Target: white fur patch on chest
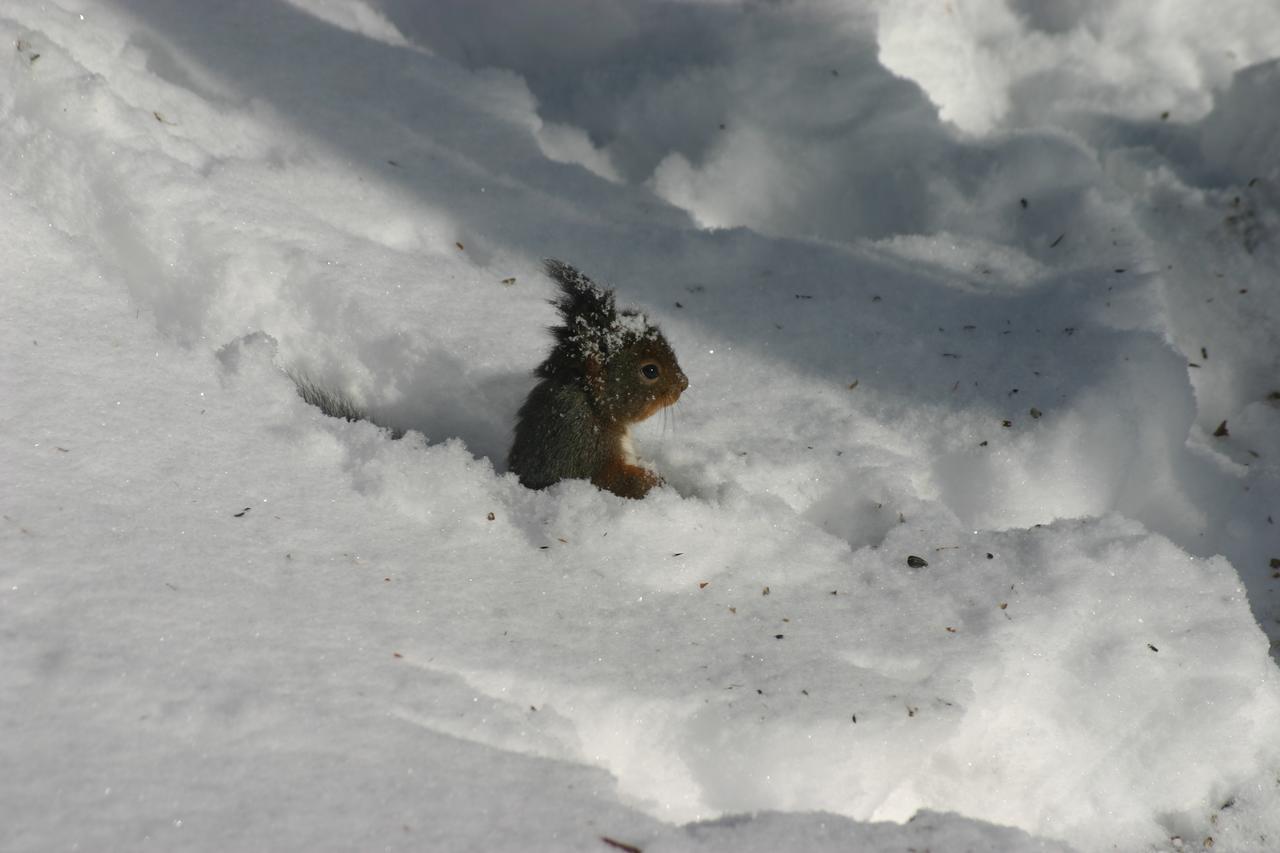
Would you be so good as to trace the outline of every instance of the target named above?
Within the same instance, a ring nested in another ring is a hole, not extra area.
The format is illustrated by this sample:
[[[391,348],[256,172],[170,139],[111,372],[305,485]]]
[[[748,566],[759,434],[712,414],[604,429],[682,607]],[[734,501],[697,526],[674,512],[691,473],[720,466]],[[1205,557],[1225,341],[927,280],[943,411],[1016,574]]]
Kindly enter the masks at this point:
[[[632,438],[629,429],[623,432],[619,441],[619,446],[622,454],[623,460],[626,464],[636,466],[640,465],[635,455]]]
[[[655,472],[653,466],[642,461],[637,457],[635,452],[631,434],[629,429],[623,432],[619,440],[619,447],[625,464],[638,467],[646,471]]]

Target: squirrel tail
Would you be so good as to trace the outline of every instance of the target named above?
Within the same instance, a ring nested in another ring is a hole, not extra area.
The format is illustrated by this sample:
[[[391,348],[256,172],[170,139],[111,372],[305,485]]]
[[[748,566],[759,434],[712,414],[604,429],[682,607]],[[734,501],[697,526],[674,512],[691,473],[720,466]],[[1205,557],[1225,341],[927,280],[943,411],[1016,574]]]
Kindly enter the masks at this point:
[[[562,329],[566,337],[579,322],[589,329],[606,329],[617,317],[613,291],[602,288],[575,267],[555,259],[545,259],[544,266],[546,273],[560,286],[561,294],[552,303],[564,319],[565,325],[556,329],[558,337]]]

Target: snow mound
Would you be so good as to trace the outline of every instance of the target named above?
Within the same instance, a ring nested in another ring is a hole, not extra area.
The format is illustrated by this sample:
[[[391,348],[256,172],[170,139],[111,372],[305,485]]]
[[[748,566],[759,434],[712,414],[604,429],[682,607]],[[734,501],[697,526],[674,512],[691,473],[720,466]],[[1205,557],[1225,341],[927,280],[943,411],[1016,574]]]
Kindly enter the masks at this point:
[[[531,4],[333,0],[216,4],[12,0],[0,15],[0,168],[4,268],[0,528],[0,717],[5,849],[607,849],[609,841],[648,850],[782,849],[1271,850],[1280,836],[1280,673],[1270,652],[1280,638],[1280,289],[1274,133],[1276,13],[1244,2],[1183,18],[1136,3],[974,4],[948,12],[825,3]],[[638,503],[572,481],[532,493],[503,470],[514,415],[550,345],[545,256],[567,259],[660,325],[692,382],[678,407],[636,431],[636,446],[669,484]],[[297,397],[288,370],[351,400],[371,421],[329,419]]]

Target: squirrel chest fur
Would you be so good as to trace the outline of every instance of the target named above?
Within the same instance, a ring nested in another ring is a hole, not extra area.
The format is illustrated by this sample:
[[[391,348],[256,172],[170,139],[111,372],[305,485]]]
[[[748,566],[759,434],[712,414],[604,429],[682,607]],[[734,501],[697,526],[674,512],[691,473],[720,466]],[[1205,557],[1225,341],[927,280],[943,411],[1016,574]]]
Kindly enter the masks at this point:
[[[539,490],[563,479],[580,478],[623,497],[640,498],[661,481],[657,474],[635,463],[628,428],[676,401],[689,384],[662,332],[636,311],[617,311],[612,291],[600,287],[575,268],[555,260],[546,261],[546,271],[560,287],[560,295],[553,301],[563,321],[552,330],[556,342],[548,358],[534,371],[539,380],[519,411],[508,466],[525,486]]]

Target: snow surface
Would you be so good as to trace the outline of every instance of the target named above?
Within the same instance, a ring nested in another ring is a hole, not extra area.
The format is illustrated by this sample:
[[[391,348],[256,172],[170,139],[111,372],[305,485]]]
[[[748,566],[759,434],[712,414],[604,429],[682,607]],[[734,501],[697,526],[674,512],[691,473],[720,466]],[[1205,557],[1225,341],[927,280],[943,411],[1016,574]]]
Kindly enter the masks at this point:
[[[0,9],[0,259],[3,263],[0,490],[0,848],[7,850],[592,850],[846,850],[1280,850],[1280,530],[1280,6],[1248,0],[836,3],[410,0],[7,0]],[[549,344],[545,256],[569,261],[659,322],[692,382],[676,411],[637,430],[636,445],[670,484],[638,503],[574,482],[531,493],[502,469],[515,413]],[[324,416],[297,397],[284,368],[344,394],[405,437]]]

